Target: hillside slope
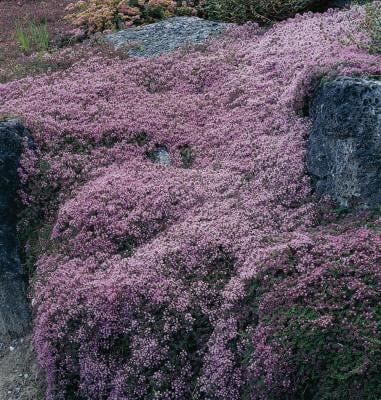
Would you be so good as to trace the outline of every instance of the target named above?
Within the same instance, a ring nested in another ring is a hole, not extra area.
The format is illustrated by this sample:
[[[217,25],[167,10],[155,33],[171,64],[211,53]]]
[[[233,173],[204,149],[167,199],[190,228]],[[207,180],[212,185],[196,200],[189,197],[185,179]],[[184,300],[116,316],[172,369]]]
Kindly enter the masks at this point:
[[[320,80],[335,76],[381,75],[380,57],[339,41],[355,28],[362,11],[356,10],[306,15],[278,24],[266,32],[255,25],[232,28],[224,37],[207,44],[151,59],[130,58],[126,60],[95,58],[78,64],[66,72],[0,85],[0,110],[21,117],[34,134],[39,152],[24,156],[22,178],[28,186],[23,198],[31,207],[24,223],[36,223],[44,240],[37,264],[33,303],[36,314],[34,340],[48,384],[47,399],[180,399],[319,399],[374,400],[381,397],[380,363],[381,315],[378,298],[381,289],[380,248],[380,218],[330,222],[321,204],[314,199],[304,165],[305,143],[311,121],[303,114],[309,96]],[[165,148],[172,162],[168,167],[153,162],[156,149]]]

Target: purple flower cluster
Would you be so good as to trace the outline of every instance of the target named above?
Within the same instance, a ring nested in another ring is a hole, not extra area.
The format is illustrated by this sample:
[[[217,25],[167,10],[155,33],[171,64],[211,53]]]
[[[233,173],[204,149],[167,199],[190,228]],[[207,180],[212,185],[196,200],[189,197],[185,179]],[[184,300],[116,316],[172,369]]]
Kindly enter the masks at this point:
[[[328,225],[319,230],[315,225],[318,212],[304,167],[305,139],[311,122],[301,112],[308,96],[324,75],[381,73],[379,58],[353,46],[344,46],[339,39],[360,20],[357,9],[346,12],[308,14],[277,24],[266,32],[255,25],[234,28],[223,37],[208,44],[152,59],[113,60],[100,57],[81,62],[66,72],[0,85],[1,111],[19,115],[33,131],[38,148],[37,154],[25,154],[21,174],[34,191],[22,194],[31,207],[43,204],[45,218],[54,224],[48,250],[38,258],[33,302],[36,314],[34,339],[41,365],[47,377],[47,399],[173,400],[200,399],[374,399],[381,396],[381,382],[376,371],[380,366],[381,308],[377,300],[381,290],[380,254],[380,219],[365,227]],[[150,154],[161,145],[169,151],[171,166],[153,164]],[[185,148],[192,161],[183,162]]]

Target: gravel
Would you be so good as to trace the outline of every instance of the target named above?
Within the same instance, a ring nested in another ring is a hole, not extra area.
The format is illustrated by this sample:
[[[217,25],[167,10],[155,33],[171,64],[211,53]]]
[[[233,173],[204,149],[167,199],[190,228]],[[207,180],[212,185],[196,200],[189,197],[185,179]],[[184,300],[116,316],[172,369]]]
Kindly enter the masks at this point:
[[[215,22],[206,20],[196,17],[172,17],[165,20],[152,24],[120,31],[112,34],[106,35],[106,41],[112,43],[116,49],[125,48],[130,55],[147,57],[156,56],[173,51],[188,44],[197,43],[201,43],[210,37],[218,35],[224,32],[231,24]]]
[[[14,340],[8,343],[0,342],[0,400],[34,400],[43,399],[44,383],[40,373],[30,335]]]

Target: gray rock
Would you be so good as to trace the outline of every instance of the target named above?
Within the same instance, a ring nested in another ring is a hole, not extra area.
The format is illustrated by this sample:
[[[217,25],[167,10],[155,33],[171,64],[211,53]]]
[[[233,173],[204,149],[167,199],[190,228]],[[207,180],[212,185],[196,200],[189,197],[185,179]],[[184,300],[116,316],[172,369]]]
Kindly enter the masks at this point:
[[[167,150],[163,148],[159,148],[155,153],[155,163],[160,164],[158,165],[168,166],[172,163],[171,162],[169,154]]]
[[[154,150],[150,151],[147,155],[151,159],[153,163],[164,166],[170,166],[171,164],[170,154],[165,146],[157,145],[156,145]]]
[[[26,291],[25,283],[20,262],[16,230],[16,221],[15,200],[19,182],[17,171],[22,150],[22,142],[25,137],[30,142],[30,133],[18,122],[14,120],[4,122],[0,122],[0,340],[7,340],[24,332],[28,326],[30,317],[25,293]]]
[[[329,195],[339,204],[344,207],[374,208],[381,206],[381,82],[374,80],[359,79],[342,77],[324,84],[318,89],[311,103],[310,114],[313,121],[313,126],[307,143],[307,167],[312,177],[313,184],[319,196]]]
[[[139,27],[131,28],[107,35],[105,39],[117,48],[125,48],[130,55],[148,57],[170,52],[191,43],[200,43],[204,41],[208,38],[224,32],[230,24],[210,21],[195,17],[172,17],[165,20],[152,24]]]
[[[342,8],[348,7],[354,4],[365,4],[373,0],[355,0],[357,1],[351,0],[322,0],[319,5],[318,5],[314,7],[314,11],[316,11],[323,12],[329,9]]]

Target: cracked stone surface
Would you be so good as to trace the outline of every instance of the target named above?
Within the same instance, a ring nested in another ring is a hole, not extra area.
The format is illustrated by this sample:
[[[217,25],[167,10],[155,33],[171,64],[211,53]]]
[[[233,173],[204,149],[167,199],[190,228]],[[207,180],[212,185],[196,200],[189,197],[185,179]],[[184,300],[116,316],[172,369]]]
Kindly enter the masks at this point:
[[[310,112],[313,122],[313,126],[307,143],[307,167],[312,177],[312,181],[318,196],[330,195],[340,206],[351,208],[376,208],[381,206],[381,82],[376,80],[342,77],[323,84],[318,90],[311,104]]]

